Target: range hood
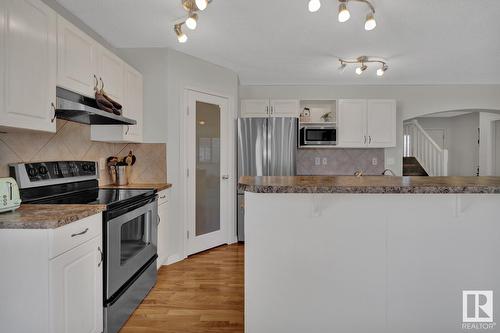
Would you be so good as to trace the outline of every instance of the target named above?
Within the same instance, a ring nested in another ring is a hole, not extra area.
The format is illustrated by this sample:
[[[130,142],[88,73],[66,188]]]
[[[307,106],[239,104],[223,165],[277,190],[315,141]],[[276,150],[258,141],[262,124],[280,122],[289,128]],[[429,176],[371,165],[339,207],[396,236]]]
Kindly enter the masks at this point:
[[[138,123],[135,120],[101,110],[98,108],[95,100],[91,98],[83,96],[65,89],[57,87],[56,96],[57,94],[55,116],[57,118],[74,122],[91,125],[134,125]]]

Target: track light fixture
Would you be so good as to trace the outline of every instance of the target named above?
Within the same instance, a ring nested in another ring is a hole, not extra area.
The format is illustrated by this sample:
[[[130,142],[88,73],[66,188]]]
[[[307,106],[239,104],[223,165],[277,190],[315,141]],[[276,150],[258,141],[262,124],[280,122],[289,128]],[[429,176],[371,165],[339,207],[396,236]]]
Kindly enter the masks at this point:
[[[187,41],[188,37],[182,31],[182,24],[177,24],[174,26],[174,30],[177,36],[179,44],[180,43],[184,43]]]
[[[182,31],[182,25],[185,24],[188,29],[193,30],[197,29],[198,21],[198,14],[197,12],[205,10],[207,8],[208,4],[212,2],[212,0],[181,0],[182,6],[188,14],[187,18],[181,22],[176,23],[174,26],[174,30],[180,43],[185,43],[188,39],[187,35]]]
[[[338,21],[342,23],[347,22],[351,16],[348,7],[348,3],[353,1],[358,2],[364,3],[369,7],[369,11],[365,19],[365,30],[368,31],[374,30],[376,26],[375,13],[375,9],[372,3],[368,0],[338,0],[339,4],[338,13]],[[320,0],[309,0],[308,6],[309,12],[315,12],[319,10],[321,6]]]
[[[388,69],[388,65],[385,61],[365,56],[362,56],[355,59],[339,59],[340,65],[339,70],[344,71],[348,64],[354,64],[358,65],[356,68],[355,73],[358,75],[362,75],[368,68],[367,64],[374,63],[378,64],[381,66],[376,72],[379,77],[383,76]]]

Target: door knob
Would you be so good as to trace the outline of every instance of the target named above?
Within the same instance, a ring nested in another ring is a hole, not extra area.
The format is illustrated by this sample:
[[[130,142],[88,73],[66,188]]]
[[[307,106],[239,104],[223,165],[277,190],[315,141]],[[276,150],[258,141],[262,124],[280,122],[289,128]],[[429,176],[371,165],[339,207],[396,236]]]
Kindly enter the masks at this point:
[[[222,179],[224,180],[228,180],[229,179],[229,175],[222,175]]]

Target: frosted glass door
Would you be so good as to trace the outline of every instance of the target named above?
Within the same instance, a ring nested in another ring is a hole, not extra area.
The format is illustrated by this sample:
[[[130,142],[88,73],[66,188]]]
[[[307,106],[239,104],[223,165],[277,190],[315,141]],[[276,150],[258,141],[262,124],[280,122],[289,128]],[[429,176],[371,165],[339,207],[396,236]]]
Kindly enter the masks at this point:
[[[234,159],[228,133],[230,118],[227,99],[221,97],[188,90],[188,109],[186,121],[187,189],[187,255],[193,254],[224,244],[228,242],[228,223],[233,205],[233,198],[229,195],[231,187],[234,186],[228,171],[229,161]]]
[[[196,214],[195,235],[198,236],[220,230],[220,185],[221,181],[220,170],[220,141],[221,123],[220,118],[221,114],[219,105],[211,104],[197,101],[196,104],[196,202]]]

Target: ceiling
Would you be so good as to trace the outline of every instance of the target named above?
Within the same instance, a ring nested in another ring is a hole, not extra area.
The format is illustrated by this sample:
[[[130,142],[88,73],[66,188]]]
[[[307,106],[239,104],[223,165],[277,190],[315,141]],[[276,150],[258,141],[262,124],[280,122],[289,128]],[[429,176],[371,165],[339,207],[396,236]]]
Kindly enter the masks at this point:
[[[144,47],[169,47],[231,69],[237,72],[243,85],[260,84],[481,84],[500,83],[500,41],[497,36],[500,31],[500,0],[374,0],[378,28],[369,32],[364,30],[364,20],[367,10],[362,3],[350,2],[351,19],[345,24],[337,23],[337,0],[322,0],[322,7],[318,13],[308,13],[306,0],[214,0],[200,16],[197,31],[185,31],[189,37],[188,43],[179,44],[173,31],[173,23],[184,15],[180,0],[56,0],[63,6],[91,27],[117,48]],[[390,68],[383,78],[376,77],[374,65],[360,77],[354,73],[354,67],[349,67],[343,72],[338,71],[338,57],[355,58],[362,55],[379,57],[386,60]]]

